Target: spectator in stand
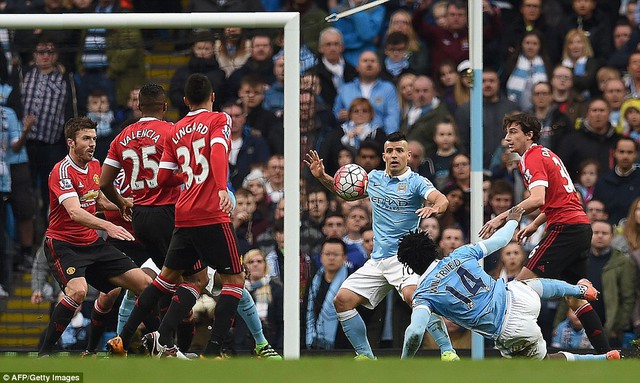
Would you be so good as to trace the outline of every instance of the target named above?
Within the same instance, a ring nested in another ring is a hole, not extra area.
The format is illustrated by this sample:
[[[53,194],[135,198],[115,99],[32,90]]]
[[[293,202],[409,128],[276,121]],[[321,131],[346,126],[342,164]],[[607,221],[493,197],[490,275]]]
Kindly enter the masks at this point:
[[[631,202],[634,198],[640,195],[640,171],[636,169],[635,164],[638,154],[637,145],[633,139],[626,137],[622,137],[616,142],[613,156],[616,164],[614,168],[606,171],[600,176],[594,190],[594,197],[604,202],[609,216],[608,222],[615,225],[626,216]]]
[[[622,76],[619,70],[615,68],[607,66],[599,68],[596,74],[596,81],[598,85],[598,89],[600,93],[604,94],[604,88],[606,84],[609,80],[617,79],[621,80]]]
[[[218,62],[219,68],[224,71],[227,78],[236,70],[244,65],[251,55],[251,41],[245,37],[245,33],[242,28],[234,27],[227,27],[215,42],[214,47],[214,56]]]
[[[587,110],[584,98],[576,93],[573,89],[573,72],[571,69],[561,65],[559,65],[554,68],[551,80],[552,94],[553,103],[557,106],[558,110],[566,115],[569,119],[571,127],[574,127],[578,118],[584,116]]]
[[[396,87],[397,89],[398,99],[400,110],[402,116],[406,115],[411,105],[411,101],[413,96],[413,84],[417,76],[411,73],[408,73],[401,76]]]
[[[277,204],[284,195],[284,156],[280,154],[272,154],[268,161],[266,168],[267,172],[266,173],[267,182],[265,188],[270,200],[273,204]]]
[[[280,280],[270,276],[270,271],[266,262],[264,253],[258,249],[251,249],[243,257],[244,263],[248,276],[244,286],[249,292],[255,302],[255,306],[261,321],[265,337],[274,348],[280,349],[282,346],[284,330],[283,307],[283,286]],[[256,347],[252,337],[243,321],[236,321],[235,348],[252,350]]]
[[[114,125],[115,121],[115,115],[107,96],[101,89],[96,88],[89,94],[87,102],[87,112],[86,116],[97,124],[97,139],[104,143],[106,143],[97,147],[94,153],[94,158],[102,163],[106,157],[109,147],[108,143],[109,143],[115,138],[116,134]]]
[[[340,122],[344,122],[348,117],[348,108],[354,98],[361,97],[369,99],[375,111],[373,124],[383,127],[387,135],[398,130],[400,126],[400,113],[396,90],[392,83],[382,80],[380,76],[381,67],[377,55],[372,51],[364,51],[360,56],[357,67],[358,77],[351,82],[343,84],[339,89],[333,108],[334,115]]]
[[[627,68],[628,76],[626,80],[627,94],[634,98],[640,98],[640,51],[636,51],[629,56]]]
[[[499,146],[504,134],[501,128],[502,124],[502,120],[505,115],[517,110],[518,105],[501,95],[499,77],[495,69],[485,67],[482,76],[483,114],[483,138],[484,168],[488,168],[492,155]],[[469,152],[470,146],[470,103],[466,103],[458,107],[455,115],[456,125],[458,126],[462,150]]]
[[[572,29],[566,34],[562,58],[562,65],[573,70],[573,90],[588,99],[593,95],[598,94],[596,76],[597,71],[600,65],[599,60],[594,57],[593,49],[585,32],[580,29]]]
[[[285,271],[284,264],[284,219],[276,219],[273,226],[275,246],[272,251],[267,254],[265,260],[268,267],[268,272],[270,277],[279,278],[279,280],[284,282],[284,275]],[[299,293],[300,303],[304,298],[304,292],[306,291],[307,285],[310,279],[315,273],[315,268],[309,256],[301,252],[299,255],[299,262],[300,266],[299,270],[300,282],[300,295]]]
[[[307,254],[317,254],[320,250],[321,243],[326,238],[322,232],[322,227],[329,211],[329,200],[326,188],[315,187],[309,191],[307,197],[306,209],[303,210],[301,215],[300,236],[300,243],[301,251]]]
[[[607,103],[610,109],[609,117],[609,121],[615,128],[617,133],[624,134],[623,127],[620,125],[621,109],[625,96],[626,90],[622,79],[611,79],[606,82],[603,87],[603,98]]]
[[[428,50],[427,48],[418,37],[415,31],[412,27],[412,16],[407,10],[401,9],[393,12],[389,20],[389,25],[385,35],[388,36],[394,32],[403,32],[408,38],[408,45],[407,58],[411,68],[417,73],[426,73],[428,66]]]
[[[413,26],[419,36],[425,40],[432,55],[431,60],[432,75],[436,75],[437,69],[443,60],[450,60],[457,64],[469,58],[469,49],[467,3],[460,0],[455,0],[447,2],[447,10],[445,26],[432,25],[424,20],[432,1],[426,0],[420,2],[416,11],[414,11],[412,20]],[[483,36],[483,41],[488,42],[498,37],[502,27],[498,11],[490,5],[488,1],[483,1],[483,10],[487,16]]]
[[[353,81],[358,75],[356,68],[343,59],[344,45],[342,34],[337,28],[330,27],[325,29],[320,33],[319,42],[319,47],[320,59],[315,69],[320,81],[321,93],[322,100],[328,105],[333,106],[336,98],[337,90],[345,83]]]
[[[589,39],[590,44],[594,50],[594,57],[601,60],[605,60],[610,56],[613,51],[612,24],[606,14],[596,7],[597,0],[572,0],[572,12],[563,25],[564,29],[562,35],[566,36],[571,29],[578,29],[585,32]]]
[[[366,140],[361,143],[360,147],[357,151],[356,159],[356,163],[365,169],[366,172],[368,173],[376,169],[380,169],[382,162],[382,156],[381,158],[382,148],[378,144],[378,143],[372,140]]]
[[[31,29],[11,31],[13,36],[11,40],[13,51],[17,54],[15,58],[17,63],[21,63],[23,71],[27,71],[29,66],[32,61],[32,53],[38,42],[45,36],[53,41],[58,49],[58,60],[66,72],[76,72],[76,61],[75,57],[79,47],[80,34],[83,31],[79,29],[61,29],[49,30],[39,28],[35,29]],[[70,11],[65,1],[59,0],[40,0],[38,1],[7,1],[3,2],[6,6],[3,13],[18,13],[52,15],[58,15]]]
[[[384,43],[384,56],[383,54],[381,77],[385,80],[397,84],[400,77],[401,76],[406,73],[417,73],[416,69],[412,67],[409,61],[409,56],[408,52],[409,40],[408,36],[402,32],[392,32],[386,36]]]
[[[411,156],[408,161],[408,165],[412,171],[417,173],[426,178],[432,180],[435,172],[433,161],[429,158],[425,157],[424,149],[423,145],[419,142],[415,140],[409,140],[408,143],[408,148],[411,153]],[[436,188],[441,189],[436,186]],[[433,182],[435,186],[435,182]]]
[[[637,142],[635,143],[640,143],[640,99],[630,98],[623,102],[621,109],[621,120],[620,125],[622,125],[622,129],[624,133]]]
[[[454,89],[454,94],[456,102],[458,107],[463,104],[469,102],[470,98],[472,82],[473,82],[473,73],[471,69],[471,65],[469,60],[463,60],[456,68],[459,76]]]
[[[413,89],[413,96],[411,101],[411,105],[406,115],[403,116],[401,127],[401,131],[404,132],[409,140],[417,140],[425,147],[425,156],[430,157],[434,155],[436,150],[436,146],[433,139],[436,125],[449,117],[449,112],[446,106],[436,95],[435,85],[429,77],[425,76],[418,76],[414,82]]]
[[[636,275],[640,275],[640,197],[636,197],[632,202],[626,220],[622,229],[622,235],[615,237],[612,246],[620,250],[624,253],[628,254],[635,265],[636,271]],[[638,336],[640,335],[640,299],[636,299],[632,317],[634,333]],[[635,289],[636,297],[640,297],[640,285],[636,284]]]
[[[435,152],[430,158],[433,168],[431,179],[433,183],[439,190],[443,188],[449,178],[449,172],[451,167],[451,163],[453,159],[458,152],[456,145],[458,144],[458,137],[455,124],[448,117],[437,124],[434,130],[433,140],[436,147]]]
[[[264,95],[264,99],[262,103],[262,107],[273,114],[278,118],[282,118],[284,110],[284,51],[282,50],[273,56],[275,81],[266,88]]]
[[[345,47],[344,56],[345,60],[354,66],[359,65],[359,59],[362,53],[366,51],[372,51],[376,49],[376,40],[380,34],[386,12],[384,7],[377,6],[364,11],[358,12],[348,17],[342,18],[335,22],[335,27],[342,32]],[[359,6],[367,2],[369,0],[341,0],[338,5],[338,0],[328,0],[327,3],[330,13],[339,13],[351,8]]]
[[[518,104],[520,110],[529,110],[533,107],[532,98],[532,89],[536,83],[548,81],[548,73],[550,70],[549,62],[543,49],[542,36],[538,31],[534,30],[525,33],[519,48],[508,60],[503,78],[506,78],[506,91],[508,99]]]
[[[519,49],[523,36],[528,32],[536,30],[543,36],[544,45],[549,58],[552,63],[559,61],[561,49],[561,39],[556,29],[546,21],[547,14],[542,8],[548,4],[543,4],[543,0],[523,0],[520,4],[518,12],[507,12],[505,9],[502,13],[502,19],[504,24],[503,41],[503,57],[509,57]]]
[[[514,280],[524,265],[527,258],[523,247],[515,241],[513,241],[500,250],[500,259],[495,268],[492,276],[496,279],[502,279],[505,283]]]
[[[85,30],[80,40],[82,46],[78,54],[78,70],[79,78],[78,83],[79,99],[83,102],[91,91],[96,88],[103,89],[114,107],[126,105],[129,93],[133,86],[142,82],[145,77],[145,67],[143,41],[140,29],[124,28],[94,28]],[[96,3],[93,13],[119,13],[124,11],[116,0],[101,0]]]
[[[555,152],[559,147],[565,136],[573,130],[569,117],[563,113],[559,111],[558,106],[553,103],[552,94],[552,88],[550,83],[546,82],[540,82],[533,85],[531,98],[533,103],[533,113],[542,125],[540,136],[540,144],[550,149]]]
[[[636,29],[634,25],[623,19],[619,19],[613,30],[613,40],[615,49],[611,56],[607,58],[606,62],[608,66],[614,67],[619,70],[625,70],[628,60],[630,54],[636,50],[637,45],[640,34]]]
[[[344,148],[347,148],[355,152],[359,149],[361,143],[368,139],[375,141],[382,147],[385,141],[386,135],[383,129],[373,124],[375,113],[371,104],[366,98],[355,98],[350,105],[348,115],[348,121],[342,124],[340,129],[336,129],[330,132],[325,142],[323,153],[324,158],[332,158],[325,164],[329,170],[338,169],[333,159],[338,157],[338,152]],[[334,174],[330,170],[329,174]]]
[[[450,113],[455,114],[458,106],[456,95],[456,84],[458,83],[460,75],[456,70],[456,66],[450,61],[443,61],[438,70],[438,79],[437,83],[438,93],[448,109]],[[403,109],[403,116],[406,112]]]
[[[636,285],[636,268],[632,260],[625,254],[611,247],[614,232],[612,224],[602,221],[596,221],[591,224],[593,233],[591,244],[591,249],[587,263],[587,277],[600,292],[603,299],[592,302],[592,307],[602,319],[605,332],[612,347],[622,347],[623,333],[629,328],[636,299],[635,289]]]
[[[266,140],[272,153],[282,153],[278,150],[280,145],[282,124],[273,113],[263,108],[264,95],[266,86],[262,78],[251,73],[242,79],[237,95],[240,100],[243,111],[246,116],[246,123],[249,128],[252,135],[260,136]]]
[[[326,11],[320,8],[314,0],[289,0],[284,8],[285,11],[292,12],[300,12],[300,25],[304,26],[301,30],[301,44],[305,44],[314,54],[318,54],[318,40],[327,15]]]
[[[252,135],[246,125],[246,117],[240,105],[233,103],[223,106],[222,111],[228,114],[231,118],[231,146],[229,150],[229,180],[234,189],[238,189],[242,186],[243,182],[253,169],[260,167],[267,162],[270,156],[269,148],[267,143],[262,137]]]
[[[58,56],[56,44],[45,36],[38,43],[33,54],[35,66],[25,73],[22,83],[22,105],[25,116],[34,116],[36,120],[35,124],[28,133],[26,145],[27,149],[31,176],[34,189],[39,188],[41,200],[41,217],[46,218],[48,214],[49,200],[48,178],[53,166],[65,156],[66,151],[66,144],[63,137],[63,129],[65,121],[78,115],[75,85],[72,74],[65,71],[57,61]],[[48,89],[55,89],[60,91],[52,92]]]
[[[349,254],[353,253],[358,256],[351,256],[348,260],[347,265],[351,271],[354,271],[361,267],[365,263],[367,259],[364,248],[362,246],[363,239],[361,233],[362,228],[370,224],[370,214],[368,210],[361,206],[352,206],[346,217],[345,227],[346,233],[342,239],[347,246]]]
[[[590,223],[597,221],[608,221],[608,214],[606,210],[605,204],[600,200],[592,198],[586,205],[585,211]]]
[[[241,83],[246,76],[250,74],[261,79],[264,84],[270,84],[275,81],[275,77],[273,73],[273,60],[272,62],[273,51],[271,37],[267,34],[263,32],[257,32],[251,39],[251,55],[247,60],[243,66],[236,70],[228,77],[226,94],[226,98],[232,98],[237,95],[242,84]]]
[[[329,238],[323,243],[320,255],[321,266],[309,283],[303,307],[305,323],[305,343],[307,349],[316,349],[325,350],[349,348],[349,342],[340,325],[333,301],[342,283],[347,279],[349,272],[346,262],[346,244],[338,238]]]
[[[592,200],[595,187],[599,177],[599,169],[600,164],[595,160],[591,159],[587,159],[580,164],[578,172],[578,178],[575,186],[580,195],[583,205],[587,206],[588,202]]]
[[[219,102],[223,100],[221,96],[223,95],[225,77],[225,73],[220,69],[214,53],[214,45],[213,36],[208,33],[198,33],[194,37],[191,49],[189,61],[185,66],[178,68],[171,79],[168,94],[173,106],[177,108],[179,113],[180,118],[184,117],[190,110],[184,102],[184,88],[188,77],[194,73],[201,73],[206,75],[212,85],[215,94],[220,96]],[[219,110],[220,104],[214,101],[214,110]]]
[[[338,128],[337,123],[331,110],[308,90],[302,90],[300,96],[300,125],[301,153],[312,149],[325,153],[338,149],[331,146],[331,136]],[[337,156],[338,151],[334,151],[335,155],[327,157],[327,168],[333,173],[338,169]],[[306,177],[310,177],[310,172],[305,172]]]
[[[589,158],[595,159],[599,162],[601,171],[605,171],[613,168],[614,160],[612,155],[614,148],[619,136],[611,125],[608,120],[609,108],[606,102],[601,99],[592,99],[589,104],[586,116],[580,123],[578,130],[571,132],[565,139],[560,147],[559,156],[563,161],[569,172],[569,177],[574,178],[577,176],[578,167],[581,162]]]

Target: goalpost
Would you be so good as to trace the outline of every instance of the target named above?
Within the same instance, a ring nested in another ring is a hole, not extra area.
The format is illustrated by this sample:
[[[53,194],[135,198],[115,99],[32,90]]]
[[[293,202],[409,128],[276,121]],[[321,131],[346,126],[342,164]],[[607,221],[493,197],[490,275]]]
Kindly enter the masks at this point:
[[[300,198],[299,189],[300,168],[299,91],[300,17],[298,12],[276,12],[272,13],[178,13],[174,14],[160,13],[70,14],[0,14],[0,27],[8,29],[66,29],[111,28],[162,29],[175,28],[220,28],[233,26],[247,28],[284,28],[285,72],[284,97],[284,127],[285,131],[284,146],[285,168],[284,186],[286,191],[298,191],[287,193],[285,201],[285,247],[290,255],[299,255]],[[289,359],[298,359],[300,355],[299,298],[299,265],[297,256],[285,257],[284,322],[284,358]]]

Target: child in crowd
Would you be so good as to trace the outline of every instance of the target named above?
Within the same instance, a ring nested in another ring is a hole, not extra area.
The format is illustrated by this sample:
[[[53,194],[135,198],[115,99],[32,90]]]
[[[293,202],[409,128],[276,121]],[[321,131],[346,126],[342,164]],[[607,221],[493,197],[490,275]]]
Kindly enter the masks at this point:
[[[514,279],[520,272],[526,260],[526,255],[522,246],[516,242],[514,240],[501,250],[501,257],[494,271],[494,278],[499,279],[503,279],[504,282],[508,282]]]
[[[89,118],[97,124],[97,136],[98,140],[102,141],[102,144],[96,146],[96,150],[93,157],[97,159],[101,162],[105,160],[109,145],[115,135],[112,126],[115,119],[113,110],[112,110],[107,96],[105,92],[99,89],[96,89],[91,92],[87,98],[87,117]]]
[[[432,160],[435,172],[432,180],[437,189],[442,190],[447,182],[449,175],[449,169],[453,158],[458,152],[456,145],[458,138],[455,125],[451,120],[446,120],[437,124],[434,133],[433,139],[436,146],[436,153],[432,156]]]
[[[621,107],[621,123],[623,130],[623,134],[627,135],[636,141],[636,143],[640,143],[640,99],[631,98],[624,101]]]
[[[575,186],[579,192],[582,198],[582,201],[585,206],[593,197],[594,188],[598,178],[599,170],[599,163],[595,160],[588,159],[582,162],[579,167],[578,183]]]

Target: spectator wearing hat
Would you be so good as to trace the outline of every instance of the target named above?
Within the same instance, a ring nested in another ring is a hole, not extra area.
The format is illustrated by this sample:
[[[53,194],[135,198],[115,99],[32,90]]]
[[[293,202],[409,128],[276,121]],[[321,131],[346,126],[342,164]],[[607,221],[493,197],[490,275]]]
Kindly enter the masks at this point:
[[[623,102],[620,111],[620,121],[619,126],[621,126],[623,132],[634,140],[638,144],[640,144],[640,99],[630,98]]]

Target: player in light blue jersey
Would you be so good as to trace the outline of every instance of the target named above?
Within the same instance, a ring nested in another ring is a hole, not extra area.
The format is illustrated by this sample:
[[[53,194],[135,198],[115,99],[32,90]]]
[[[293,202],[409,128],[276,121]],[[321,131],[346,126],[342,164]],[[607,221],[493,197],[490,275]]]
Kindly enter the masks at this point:
[[[356,350],[357,358],[374,358],[366,333],[366,325],[355,308],[360,305],[373,309],[383,300],[391,289],[395,288],[407,303],[411,305],[411,298],[416,287],[418,276],[409,268],[403,267],[397,259],[398,240],[410,231],[418,228],[420,219],[443,213],[447,208],[449,203],[445,196],[434,187],[429,180],[411,171],[407,164],[411,154],[408,148],[408,142],[403,134],[397,132],[389,135],[384,145],[383,159],[386,165],[384,171],[374,170],[369,173],[369,181],[366,194],[362,198],[369,197],[372,205],[373,215],[374,246],[371,258],[360,268],[345,280],[334,300],[338,318],[347,337]],[[443,360],[455,360],[459,359],[452,347],[442,319],[434,314],[428,329],[440,347]],[[323,163],[316,152],[312,150],[307,155],[305,162],[313,174],[326,188],[335,193],[333,178],[325,172]]]
[[[402,357],[407,358],[414,355],[422,343],[423,335],[433,313],[441,315],[468,329],[475,331],[494,341],[501,354],[506,357],[526,357],[535,359],[560,358],[571,360],[605,360],[620,359],[622,354],[616,349],[600,355],[577,355],[565,352],[547,355],[546,343],[537,322],[540,306],[540,299],[551,299],[570,296],[591,301],[597,299],[598,293],[588,280],[582,278],[576,286],[554,279],[532,279],[505,283],[502,279],[496,281],[488,275],[478,261],[505,246],[510,242],[525,209],[513,207],[507,217],[507,223],[490,238],[474,244],[459,247],[448,256],[437,261],[437,246],[427,233],[412,232],[401,239],[398,252],[399,262],[421,274],[418,286],[413,297],[413,309],[410,327],[406,329]]]

